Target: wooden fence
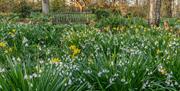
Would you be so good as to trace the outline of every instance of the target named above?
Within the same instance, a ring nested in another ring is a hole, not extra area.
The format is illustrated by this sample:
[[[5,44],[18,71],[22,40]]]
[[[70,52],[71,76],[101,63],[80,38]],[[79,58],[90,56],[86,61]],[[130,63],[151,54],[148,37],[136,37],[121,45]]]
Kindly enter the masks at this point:
[[[70,12],[66,13],[62,12],[60,13],[58,13],[53,16],[52,21],[53,24],[72,24],[74,23],[79,24],[77,23],[84,24],[88,24],[92,18],[93,16],[93,14],[89,12]]]

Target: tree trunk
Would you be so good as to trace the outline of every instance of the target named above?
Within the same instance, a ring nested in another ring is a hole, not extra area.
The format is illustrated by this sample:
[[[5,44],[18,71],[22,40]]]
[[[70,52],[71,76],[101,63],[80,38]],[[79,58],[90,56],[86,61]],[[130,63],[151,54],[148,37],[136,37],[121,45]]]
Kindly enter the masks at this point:
[[[42,0],[42,11],[44,14],[48,14],[49,12],[49,0]]]
[[[173,0],[172,4],[173,2],[172,9],[172,17],[176,17],[177,13],[178,0]]]
[[[121,0],[119,1],[121,4],[125,4],[126,2],[126,0]]]
[[[172,13],[174,7],[173,0],[168,0],[167,3],[167,8],[168,12],[167,10],[167,15],[170,19],[173,15],[173,11]]]
[[[139,4],[139,0],[136,0],[136,6],[140,5]]]
[[[160,12],[161,4],[161,0],[151,0],[149,1],[150,5],[149,16],[149,25],[152,26],[159,26],[160,20]]]

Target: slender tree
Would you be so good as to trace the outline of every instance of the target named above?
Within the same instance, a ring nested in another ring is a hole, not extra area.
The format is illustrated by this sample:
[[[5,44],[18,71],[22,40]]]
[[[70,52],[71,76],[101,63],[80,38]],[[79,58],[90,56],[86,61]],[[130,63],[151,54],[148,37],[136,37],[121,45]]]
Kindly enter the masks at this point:
[[[178,2],[180,0],[173,0],[172,3],[173,4],[172,7],[172,16],[175,17],[176,17],[177,13],[178,8],[177,10]]]
[[[162,10],[165,12],[166,17],[170,17],[169,18],[173,16],[173,7],[174,9],[173,5],[174,6],[173,2],[175,1],[173,0],[163,0],[164,5],[162,6],[166,7]]]
[[[149,0],[150,7],[149,12],[149,25],[152,26],[159,26],[160,20],[160,12],[161,4],[161,0]]]
[[[126,0],[119,0],[120,4],[122,4],[126,3]]]
[[[48,14],[49,12],[49,0],[42,0],[42,11],[44,14]]]
[[[136,6],[140,5],[139,4],[139,0],[136,0]]]

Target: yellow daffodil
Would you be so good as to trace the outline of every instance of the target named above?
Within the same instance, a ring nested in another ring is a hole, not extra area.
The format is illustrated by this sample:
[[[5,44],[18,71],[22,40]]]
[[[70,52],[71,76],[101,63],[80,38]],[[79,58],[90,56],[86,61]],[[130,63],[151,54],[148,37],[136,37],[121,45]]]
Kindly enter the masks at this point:
[[[14,28],[12,31],[8,33],[11,37],[14,37],[16,32],[16,30]]]
[[[0,48],[2,48],[6,47],[6,43],[4,42],[0,42]]]
[[[15,35],[15,34],[11,32],[7,33],[12,37],[16,36]]]
[[[144,28],[144,32],[148,31],[146,30],[148,29]]]
[[[56,64],[60,62],[60,59],[58,58],[52,58],[50,61],[50,63]]]
[[[76,46],[74,45],[72,45],[68,48],[71,50],[77,49],[76,48]]]
[[[10,53],[14,50],[12,48],[8,48],[3,52],[8,53]]]
[[[81,50],[74,45],[72,45],[68,48],[72,51],[72,53],[71,57],[73,58],[78,54],[79,54]]]
[[[158,54],[161,53],[160,49],[157,49],[156,53]]]
[[[77,48],[73,50],[73,55],[76,55],[80,53],[80,49]]]
[[[16,29],[13,29],[12,32],[15,33],[16,31]]]

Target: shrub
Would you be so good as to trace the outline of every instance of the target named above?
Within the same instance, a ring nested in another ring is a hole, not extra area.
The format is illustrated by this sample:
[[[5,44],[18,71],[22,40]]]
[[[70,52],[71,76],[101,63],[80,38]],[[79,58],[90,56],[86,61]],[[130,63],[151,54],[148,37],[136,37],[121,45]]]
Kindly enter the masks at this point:
[[[148,24],[145,20],[142,20],[144,19],[133,17],[135,18],[125,18],[121,16],[113,16],[115,17],[111,17],[104,19],[100,20],[96,25],[97,28],[101,28],[108,27],[111,29],[109,30],[115,30],[113,29],[119,30],[118,27],[131,27],[132,25],[141,26],[139,25],[144,26],[146,26],[147,28]]]
[[[25,18],[30,16],[31,12],[32,9],[30,5],[28,5],[26,1],[22,1],[22,3],[21,1],[19,7],[20,5],[18,13],[19,12],[20,13],[20,17]]]
[[[13,0],[0,0],[0,12],[5,12],[5,13],[13,11],[16,7],[18,3]]]
[[[96,18],[99,19],[106,18],[110,16],[110,12],[106,11],[108,10],[104,10],[98,9],[100,10],[95,11]]]
[[[115,8],[115,9],[112,10],[112,13],[115,15],[121,15],[121,11],[120,10]]]
[[[142,6],[136,7],[138,6],[131,6],[133,7],[129,7],[129,15],[136,17],[139,17],[146,18],[147,16],[148,9],[146,8],[144,7],[146,6]]]
[[[57,11],[65,11],[66,10],[65,5],[65,1],[63,0],[52,0],[51,4],[52,8],[51,7],[52,11],[56,12]]]

